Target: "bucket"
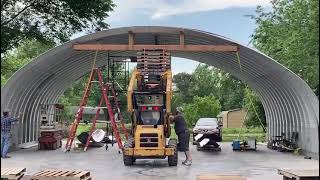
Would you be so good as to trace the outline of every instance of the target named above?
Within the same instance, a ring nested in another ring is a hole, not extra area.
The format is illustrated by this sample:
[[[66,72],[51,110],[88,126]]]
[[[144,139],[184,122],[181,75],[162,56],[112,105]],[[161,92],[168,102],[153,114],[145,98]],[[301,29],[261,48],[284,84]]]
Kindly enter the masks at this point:
[[[97,129],[92,133],[92,137],[93,141],[98,142],[102,142],[100,141],[104,140],[106,132],[101,129]]]

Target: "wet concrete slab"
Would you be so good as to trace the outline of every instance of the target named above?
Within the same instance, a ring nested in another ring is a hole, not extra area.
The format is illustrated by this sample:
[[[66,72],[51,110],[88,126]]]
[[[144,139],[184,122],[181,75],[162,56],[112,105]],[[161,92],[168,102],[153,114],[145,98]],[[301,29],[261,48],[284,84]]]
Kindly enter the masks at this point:
[[[243,151],[245,152],[232,151],[231,143],[221,143],[222,151],[218,152],[197,151],[193,145],[189,145],[193,159],[193,165],[188,167],[180,164],[185,158],[183,153],[179,151],[179,163],[177,167],[169,167],[166,159],[150,160],[137,160],[135,165],[128,167],[123,165],[122,154],[118,153],[117,146],[111,147],[106,151],[104,147],[100,148],[90,148],[87,152],[79,151],[81,152],[72,151],[65,154],[62,149],[49,151],[39,150],[35,148],[19,150],[9,154],[13,157],[9,159],[1,159],[1,163],[2,167],[27,167],[27,174],[31,174],[44,169],[82,170],[89,170],[94,180],[176,180],[195,180],[197,175],[241,175],[245,176],[250,180],[256,179],[259,180],[267,180],[272,179],[279,180],[283,177],[277,174],[277,168],[308,169],[318,169],[319,160],[308,159],[304,159],[304,157],[270,150],[263,145],[258,145],[257,151]]]

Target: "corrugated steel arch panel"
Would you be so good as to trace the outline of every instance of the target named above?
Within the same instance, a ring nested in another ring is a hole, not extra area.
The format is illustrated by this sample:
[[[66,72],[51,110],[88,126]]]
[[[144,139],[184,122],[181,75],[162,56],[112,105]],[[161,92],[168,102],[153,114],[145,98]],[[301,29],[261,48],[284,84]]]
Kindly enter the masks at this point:
[[[57,102],[60,95],[76,80],[85,74],[90,70],[94,52],[79,52],[72,49],[72,43],[103,43],[128,44],[128,31],[135,33],[135,42],[138,44],[150,44],[154,43],[154,35],[158,35],[159,44],[175,44],[179,42],[179,31],[183,30],[185,34],[185,42],[188,44],[228,44],[236,42],[221,36],[214,34],[197,30],[181,28],[152,26],[146,27],[126,27],[107,30],[84,36],[71,41],[52,49],[38,57],[15,73],[1,90],[1,109],[10,108],[15,116],[20,112],[24,113],[22,126],[20,127],[19,138],[19,143],[25,143],[36,141],[38,135],[39,119],[39,104],[48,102],[53,103]],[[229,72],[248,84],[259,96],[265,109],[268,126],[268,138],[279,134],[284,131],[289,132],[298,131],[300,136],[299,141],[300,146],[308,153],[316,157],[319,155],[318,142],[319,106],[318,99],[308,85],[296,75],[289,70],[270,58],[255,50],[244,46],[240,46],[240,57],[243,72],[240,69],[234,54],[230,53],[188,52],[174,52],[173,56],[186,58],[208,64]],[[99,52],[98,57],[98,65],[106,64],[106,52]],[[132,52],[111,52],[111,55],[132,55]]]

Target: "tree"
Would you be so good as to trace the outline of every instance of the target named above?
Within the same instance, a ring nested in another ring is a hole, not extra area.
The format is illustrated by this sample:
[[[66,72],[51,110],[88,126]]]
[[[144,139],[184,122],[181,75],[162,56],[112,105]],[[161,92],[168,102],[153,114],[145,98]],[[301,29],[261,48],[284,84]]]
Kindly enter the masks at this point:
[[[217,99],[213,96],[208,96],[200,97],[196,96],[195,98],[194,96],[192,103],[186,104],[182,107],[184,107],[184,115],[189,126],[190,128],[199,118],[206,117],[217,117],[217,116],[220,111],[221,107],[218,99]]]
[[[175,112],[176,108],[181,106],[185,103],[183,98],[182,97],[180,93],[174,93],[172,99],[171,108],[171,112]]]
[[[216,69],[206,64],[199,64],[192,75],[193,77],[193,81],[195,82],[191,89],[192,94],[195,94],[201,97],[212,95],[217,97],[218,95],[218,88],[220,77],[220,72]]]
[[[183,100],[184,103],[187,103],[192,101],[193,95],[191,91],[191,90],[195,83],[193,81],[192,75],[187,73],[179,73],[173,76],[173,83],[174,83],[176,87],[178,92],[175,92],[176,97],[179,96],[180,96],[179,99]],[[177,103],[180,101],[175,101],[173,102]],[[177,98],[174,99],[177,100]],[[180,102],[181,104],[181,101]]]
[[[255,20],[257,27],[252,37],[252,42],[255,47],[281,63],[297,74],[308,83],[311,88],[316,89],[319,83],[319,0],[272,0],[273,9],[269,12],[266,12],[259,6],[256,11],[258,15],[254,16],[250,16]]]
[[[108,17],[108,13],[113,10],[114,5],[112,0],[92,0],[88,1],[80,0],[1,0],[1,55],[12,49],[27,39],[36,39],[42,42],[55,42],[57,43],[69,40],[70,36],[81,31],[97,31],[108,28],[108,25],[103,20]]]
[[[205,64],[200,64],[192,74],[180,73],[174,76],[174,81],[179,91],[178,93],[175,93],[175,95],[180,96],[184,103],[190,103],[195,95],[196,96],[203,97],[212,95],[219,99],[221,106],[221,110],[228,110],[242,107],[243,103],[244,93],[244,84],[239,80],[233,76],[228,73],[216,68],[211,67]]]
[[[265,127],[266,125],[266,121],[264,109],[262,104],[258,97],[259,96],[256,96],[254,92],[248,89],[245,89],[245,100],[244,98],[245,103],[244,107],[248,112],[247,116],[244,123],[245,123],[245,126],[250,127],[261,127],[261,126]]]
[[[243,103],[245,91],[245,85],[239,80],[233,76],[228,73],[219,70],[221,74],[219,82],[219,93],[218,97],[221,105],[221,110],[225,111],[226,110],[230,110],[242,107],[244,102]]]
[[[1,62],[1,86],[3,86],[11,76],[14,73],[23,66],[31,61],[31,60],[39,55],[44,52],[53,47],[54,44],[50,43],[45,44],[36,40],[32,39],[33,40],[28,40],[24,42],[14,50],[6,54],[6,55]]]

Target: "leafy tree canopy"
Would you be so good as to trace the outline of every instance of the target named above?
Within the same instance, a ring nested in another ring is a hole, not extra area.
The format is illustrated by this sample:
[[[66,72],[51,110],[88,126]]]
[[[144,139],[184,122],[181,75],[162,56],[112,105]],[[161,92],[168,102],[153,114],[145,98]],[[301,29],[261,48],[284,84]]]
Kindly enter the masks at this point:
[[[259,49],[284,65],[297,74],[308,83],[310,87],[315,89],[319,84],[319,0],[272,0],[273,9],[268,13],[259,6],[256,11],[257,15],[251,17],[255,20],[257,27],[252,37],[253,45]]]
[[[30,38],[45,42],[64,42],[69,40],[70,36],[77,32],[84,31],[92,31],[105,29],[109,26],[104,21],[110,11],[112,11],[114,6],[112,0],[87,0],[89,1],[81,0],[1,0],[1,54],[5,53],[9,50],[15,47],[25,40]]]
[[[54,46],[54,44],[50,43],[48,43],[44,44],[36,40],[32,39],[33,40],[29,40],[25,41],[18,46],[15,50],[11,51],[8,53],[6,55],[3,59],[6,59],[2,61],[1,62],[1,86],[3,86],[6,82],[8,78],[10,78],[13,73],[14,73],[23,66],[28,63],[34,58],[43,53]]]
[[[217,100],[214,96],[196,97],[198,96],[194,97],[192,103],[186,104],[184,106],[184,115],[188,125],[189,125],[190,128],[199,118],[206,117],[217,117],[217,116],[220,111],[221,107],[218,98]]]

